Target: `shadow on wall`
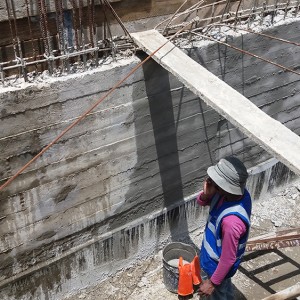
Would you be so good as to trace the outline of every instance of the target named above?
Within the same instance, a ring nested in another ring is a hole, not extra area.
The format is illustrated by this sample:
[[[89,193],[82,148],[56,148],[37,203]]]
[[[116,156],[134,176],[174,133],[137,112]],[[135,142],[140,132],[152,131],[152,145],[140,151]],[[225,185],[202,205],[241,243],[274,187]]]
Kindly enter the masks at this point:
[[[170,88],[169,73],[158,64],[152,60],[143,65],[143,70],[145,82],[137,82],[133,97],[135,127],[137,139],[137,160],[135,173],[131,178],[131,188],[126,194],[126,202],[123,208],[123,214],[125,207],[131,207],[131,211],[136,211],[135,217],[148,214],[154,211],[165,207],[168,208],[180,203],[184,198],[182,176],[181,172],[177,142],[177,133],[176,122],[173,110],[173,103]],[[184,241],[193,244],[188,234],[188,226],[184,210],[178,207],[172,209],[167,213],[165,223],[169,224],[169,228],[172,241]],[[184,237],[179,235],[178,232],[184,232]],[[145,54],[140,54],[142,60]]]
[[[177,138],[171,91],[170,92],[169,73],[154,61],[148,61],[143,67],[145,79],[146,92],[148,99],[151,119],[152,123],[155,145],[163,195],[163,203],[164,207],[168,207],[184,198],[183,189],[177,143]],[[176,226],[178,222],[179,214],[179,208],[175,208],[168,216],[168,221],[170,228],[171,237],[172,241],[176,240]],[[188,232],[187,223],[183,223],[184,231]]]

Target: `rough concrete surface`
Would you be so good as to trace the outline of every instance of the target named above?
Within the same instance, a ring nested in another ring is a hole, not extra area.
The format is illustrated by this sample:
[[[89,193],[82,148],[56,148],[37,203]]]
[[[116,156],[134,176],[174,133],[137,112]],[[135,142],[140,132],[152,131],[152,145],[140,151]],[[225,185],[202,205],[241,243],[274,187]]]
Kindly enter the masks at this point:
[[[249,169],[270,159],[270,154],[246,137],[158,64],[150,60],[100,106],[24,172],[0,194],[1,207],[0,218],[0,298],[5,300],[26,299],[57,299],[63,295],[102,280],[117,270],[130,265],[138,259],[145,259],[165,242],[167,233],[178,234],[177,228],[165,224],[166,214],[163,209],[177,206],[198,191],[206,175],[207,167],[226,155],[233,154],[241,158]],[[57,78],[48,78],[46,73],[29,83],[21,84],[13,79],[0,90],[0,144],[0,167],[1,183],[11,176],[123,77],[144,58],[145,54],[138,52],[137,56],[127,59],[118,58],[116,62],[106,60],[96,69]],[[298,76],[240,54],[214,43],[193,40],[183,49],[195,60],[242,93],[260,108],[298,134],[300,130],[299,104],[300,82]],[[229,34],[228,39],[236,45],[260,54],[267,48],[269,58],[298,68],[300,52],[297,47],[263,39],[251,34]],[[258,172],[252,190],[258,203],[261,190],[266,186],[281,184],[290,175],[275,166],[270,173]],[[293,40],[299,39],[299,20],[264,29],[267,33]],[[189,229],[186,219],[180,229]],[[200,210],[193,215],[201,214],[201,223],[205,216]]]
[[[171,73],[210,106],[242,132],[258,144],[265,148],[267,152],[278,159],[296,173],[300,175],[300,159],[298,153],[300,146],[300,137],[285,126],[265,113],[254,104],[223,81],[193,60],[187,55],[168,40],[156,30],[151,30],[132,34],[132,37],[141,48],[150,55],[158,49],[162,45],[166,45],[152,56],[157,62]]]
[[[262,252],[250,252],[245,255],[245,261],[241,264],[241,268],[233,278],[233,283],[235,287],[235,300],[241,300],[245,299],[252,300],[259,300],[271,294],[282,290],[295,284],[300,281],[300,254],[299,247],[290,247]],[[83,289],[78,293],[74,295],[67,296],[64,300],[75,300],[79,299],[92,300],[120,299],[141,300],[178,299],[178,295],[172,293],[167,290],[163,282],[162,253],[161,249],[157,254],[143,261],[141,261],[134,266],[125,270],[121,270],[114,276],[94,286]],[[254,205],[251,221],[252,221],[251,237],[290,228],[300,228],[300,222],[299,217],[300,209],[300,181],[299,179],[284,189],[276,191],[262,199],[258,205]],[[193,241],[196,245],[200,245],[202,236],[201,230],[195,230],[191,236]],[[196,292],[191,299],[199,299]],[[253,273],[260,268],[261,268],[258,274]]]

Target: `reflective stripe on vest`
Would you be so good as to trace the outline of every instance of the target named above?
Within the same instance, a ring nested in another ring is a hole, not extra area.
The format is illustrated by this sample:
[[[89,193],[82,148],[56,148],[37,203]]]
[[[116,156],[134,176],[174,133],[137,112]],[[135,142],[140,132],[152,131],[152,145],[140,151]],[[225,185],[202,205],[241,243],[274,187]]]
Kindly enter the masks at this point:
[[[229,215],[235,215],[245,222],[247,227],[247,231],[245,235],[240,238],[237,251],[236,257],[236,261],[230,272],[228,276],[232,276],[236,270],[245,251],[246,243],[247,242],[250,224],[251,204],[251,199],[249,194],[246,189],[242,199],[240,200],[232,206],[233,202],[223,202],[218,208],[217,205],[219,198],[220,200],[220,195],[215,195],[211,202],[211,207],[205,232],[204,234],[202,248],[200,253],[201,257],[201,264],[204,270],[210,275],[214,272],[220,258],[222,250],[222,232],[221,223],[223,218]]]

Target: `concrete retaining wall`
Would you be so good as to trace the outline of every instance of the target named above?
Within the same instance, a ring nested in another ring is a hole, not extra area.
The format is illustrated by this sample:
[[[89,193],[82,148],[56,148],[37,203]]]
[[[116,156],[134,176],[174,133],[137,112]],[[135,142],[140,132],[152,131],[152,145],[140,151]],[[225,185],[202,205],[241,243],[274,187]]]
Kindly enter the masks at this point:
[[[205,211],[195,209],[192,195],[201,189],[207,167],[225,155],[234,154],[239,156],[250,169],[271,158],[264,150],[244,136],[153,61],[149,61],[112,95],[96,108],[92,113],[33,164],[0,194],[1,207],[0,218],[0,273],[1,299],[56,299],[67,291],[74,290],[102,279],[111,273],[156,250],[167,240],[178,240],[178,233],[187,232],[205,222]],[[44,82],[2,90],[0,94],[0,119],[1,133],[0,174],[2,182],[13,174],[59,134],[71,122],[132,69],[144,55],[140,53],[137,57],[102,67],[98,70],[59,79],[48,79]],[[215,44],[204,45],[188,49],[191,56],[245,95],[265,111],[297,133],[299,129],[299,107],[297,102],[300,86],[300,77]],[[242,37],[232,38],[232,43],[295,69],[299,68],[299,50],[295,47],[248,34]],[[251,192],[258,200],[261,191],[289,181],[291,173],[281,166],[270,164],[270,170],[279,177],[258,172],[249,183]],[[269,33],[295,41],[299,31],[299,23],[290,23],[271,29]],[[186,219],[176,208],[184,199],[190,204],[193,217]],[[150,224],[148,229],[141,235],[142,229],[127,230]],[[172,213],[163,219],[164,207],[168,207]],[[161,223],[165,225],[158,228],[153,226]]]

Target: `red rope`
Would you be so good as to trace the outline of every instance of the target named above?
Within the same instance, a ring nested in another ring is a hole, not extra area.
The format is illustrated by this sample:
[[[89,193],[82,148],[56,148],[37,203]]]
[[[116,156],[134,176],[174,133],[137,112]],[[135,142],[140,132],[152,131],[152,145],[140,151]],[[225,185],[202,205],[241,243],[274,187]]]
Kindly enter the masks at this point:
[[[142,61],[136,66],[122,79],[118,82],[102,97],[83,114],[65,129],[51,142],[35,156],[20,169],[17,172],[17,173],[7,180],[4,184],[0,186],[0,191],[4,189],[7,186],[30,165],[53,145],[57,142],[70,130],[82,120],[95,108],[107,97],[114,92],[114,90],[118,87],[125,81],[134,73],[146,62],[158,52],[162,48],[170,41],[172,40],[179,34],[187,27],[191,25],[195,21],[193,19],[189,22],[179,30],[168,40],[154,51],[150,54]]]
[[[20,169],[17,172],[17,173],[7,180],[4,184],[0,186],[0,191],[4,189],[7,186],[30,165],[38,158],[57,142],[70,130],[82,120],[96,107],[107,97],[114,92],[117,87],[118,87],[125,81],[135,72],[146,62],[153,56],[163,47],[169,42],[167,41],[148,56],[136,66],[122,79],[118,82],[102,97],[94,104],[83,114],[65,129],[51,142],[44,148],[35,156]],[[176,35],[179,33],[178,31]]]

